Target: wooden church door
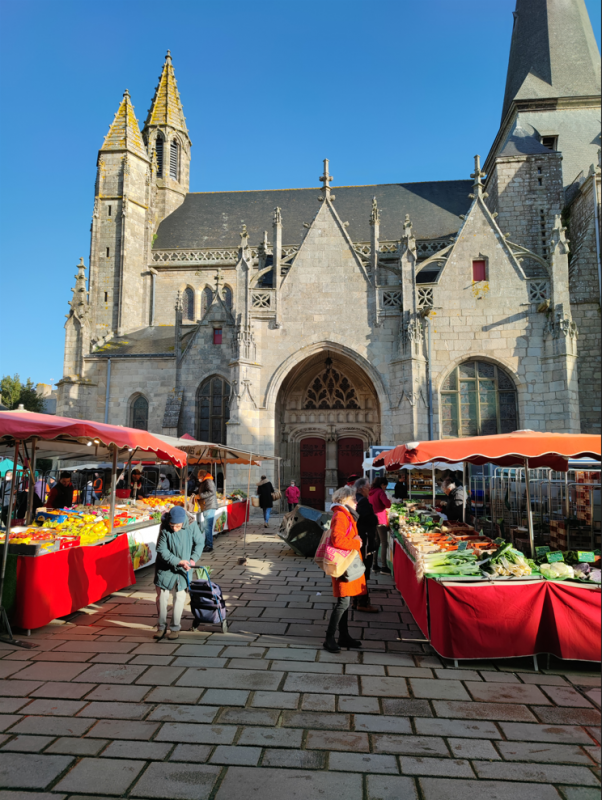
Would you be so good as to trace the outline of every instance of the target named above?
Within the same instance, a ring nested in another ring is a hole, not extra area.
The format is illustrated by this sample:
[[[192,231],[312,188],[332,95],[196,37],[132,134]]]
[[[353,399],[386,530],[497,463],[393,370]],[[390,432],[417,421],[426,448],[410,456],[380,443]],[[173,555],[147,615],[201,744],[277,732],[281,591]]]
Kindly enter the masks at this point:
[[[326,462],[326,444],[323,439],[312,437],[301,440],[300,447],[300,478],[301,504],[324,511]]]
[[[351,475],[355,474],[359,476],[363,475],[363,470],[362,466],[364,458],[363,445],[362,439],[350,437],[338,439],[338,456],[337,460],[338,480],[338,486],[344,486],[347,482],[347,478]]]

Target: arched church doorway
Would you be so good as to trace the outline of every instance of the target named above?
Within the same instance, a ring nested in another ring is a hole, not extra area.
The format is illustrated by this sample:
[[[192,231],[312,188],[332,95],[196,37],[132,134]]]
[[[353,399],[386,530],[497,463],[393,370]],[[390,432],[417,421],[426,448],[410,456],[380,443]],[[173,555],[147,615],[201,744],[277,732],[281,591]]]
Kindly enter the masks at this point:
[[[285,485],[292,479],[301,487],[301,503],[320,509],[328,508],[333,491],[345,483],[349,475],[362,472],[363,453],[369,446],[380,442],[380,407],[375,387],[366,372],[351,357],[325,350],[315,354],[294,367],[283,381],[277,398],[276,417],[280,430],[277,454],[282,458],[283,478]]]

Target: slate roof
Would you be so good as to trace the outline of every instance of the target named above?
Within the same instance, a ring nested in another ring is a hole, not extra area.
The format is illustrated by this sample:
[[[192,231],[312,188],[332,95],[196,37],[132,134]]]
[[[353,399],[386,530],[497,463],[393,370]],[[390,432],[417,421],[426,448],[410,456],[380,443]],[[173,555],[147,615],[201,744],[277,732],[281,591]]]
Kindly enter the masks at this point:
[[[91,355],[102,357],[116,357],[140,355],[175,355],[175,326],[152,326],[121,336],[117,336],[95,350]],[[193,334],[197,326],[182,326],[182,350],[186,347],[189,339]]]
[[[574,97],[600,94],[600,56],[587,11],[584,0],[517,0],[502,115],[503,121],[513,101],[544,98]]]
[[[541,143],[533,127],[526,123],[518,124],[518,122],[508,136],[504,144],[498,154],[498,157],[505,157],[525,155],[550,154],[551,151]]]
[[[228,247],[239,247],[242,223],[246,224],[251,246],[259,244],[266,230],[272,240],[272,220],[274,208],[281,207],[283,223],[283,245],[298,244],[304,232],[303,223],[311,223],[319,208],[320,188],[244,191],[187,194],[184,203],[160,223],[154,249]],[[460,215],[466,213],[470,205],[469,194],[472,188],[471,180],[448,181],[333,187],[334,205],[342,221],[349,221],[348,233],[354,242],[370,241],[370,218],[372,198],[376,196],[380,214],[380,237],[383,241],[400,239],[405,215],[410,214],[416,239],[444,238],[458,231],[461,223]]]

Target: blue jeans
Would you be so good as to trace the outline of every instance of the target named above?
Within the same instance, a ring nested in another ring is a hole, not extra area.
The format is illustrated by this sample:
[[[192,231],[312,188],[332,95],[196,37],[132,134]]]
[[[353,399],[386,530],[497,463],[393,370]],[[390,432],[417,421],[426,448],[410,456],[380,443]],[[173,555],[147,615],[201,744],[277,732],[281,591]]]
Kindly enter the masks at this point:
[[[264,522],[267,524],[269,521],[272,510],[272,509],[273,508],[269,507],[263,509]]]
[[[205,536],[205,546],[211,548],[213,547],[213,532],[216,509],[210,509],[202,512],[203,523],[202,524],[202,531]]]

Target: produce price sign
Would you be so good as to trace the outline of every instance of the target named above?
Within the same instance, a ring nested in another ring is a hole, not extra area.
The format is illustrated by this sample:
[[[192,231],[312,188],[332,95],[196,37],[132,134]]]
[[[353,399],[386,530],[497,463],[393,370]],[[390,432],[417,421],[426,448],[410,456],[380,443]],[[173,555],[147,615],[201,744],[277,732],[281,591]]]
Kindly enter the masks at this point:
[[[540,557],[545,555],[550,552],[551,552],[551,548],[548,546],[540,546],[535,548],[536,557]]]
[[[594,563],[596,559],[596,556],[594,552],[577,551],[578,561],[581,563]]]
[[[547,552],[546,554],[547,562],[551,564],[555,562],[564,562],[564,557],[562,552]]]

